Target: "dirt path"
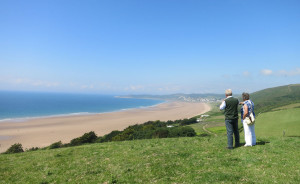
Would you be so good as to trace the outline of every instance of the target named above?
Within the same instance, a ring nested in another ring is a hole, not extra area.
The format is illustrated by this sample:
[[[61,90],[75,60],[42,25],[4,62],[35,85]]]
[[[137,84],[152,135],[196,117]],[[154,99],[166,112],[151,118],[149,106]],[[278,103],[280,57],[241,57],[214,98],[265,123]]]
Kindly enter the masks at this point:
[[[215,136],[216,136],[218,135],[206,129],[206,126],[209,124],[205,124],[203,127],[203,130],[206,132]]]

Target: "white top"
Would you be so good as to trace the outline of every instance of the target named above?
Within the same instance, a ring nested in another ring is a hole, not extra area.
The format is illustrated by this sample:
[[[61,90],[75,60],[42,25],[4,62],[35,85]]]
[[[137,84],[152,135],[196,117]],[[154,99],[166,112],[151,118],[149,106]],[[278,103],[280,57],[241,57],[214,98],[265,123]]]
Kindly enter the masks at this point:
[[[220,110],[224,110],[226,108],[226,104],[225,100],[221,103],[220,108]],[[226,99],[230,98],[231,97],[233,96],[228,96]]]

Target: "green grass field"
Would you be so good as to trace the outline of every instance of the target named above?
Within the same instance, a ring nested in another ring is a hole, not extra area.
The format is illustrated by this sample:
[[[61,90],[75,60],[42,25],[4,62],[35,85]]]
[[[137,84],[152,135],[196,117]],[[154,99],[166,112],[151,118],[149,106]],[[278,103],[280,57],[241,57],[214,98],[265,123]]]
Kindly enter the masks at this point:
[[[293,103],[295,104],[291,104],[279,107],[273,109],[273,111],[280,110],[282,110],[294,108],[300,108],[300,103]]]
[[[226,183],[300,183],[300,143],[299,138],[277,138],[258,140],[259,145],[252,147],[242,147],[232,150],[224,149],[226,142],[226,136],[219,136],[217,137],[206,137],[178,138],[143,140],[94,144],[68,148],[49,150],[45,150],[0,156],[0,183],[117,183]]]
[[[206,124],[201,122],[199,123],[188,125],[189,126],[193,128],[197,134],[198,135],[204,134],[208,133],[203,130],[203,126]]]
[[[219,126],[208,128],[207,129],[212,132],[219,135],[225,135],[226,133],[226,129],[225,125],[223,126]]]
[[[256,121],[255,127],[256,133],[259,136],[283,136],[283,135],[285,131],[285,136],[299,136],[300,138],[300,108],[290,108],[292,109],[288,109],[275,111],[264,113],[259,115]]]

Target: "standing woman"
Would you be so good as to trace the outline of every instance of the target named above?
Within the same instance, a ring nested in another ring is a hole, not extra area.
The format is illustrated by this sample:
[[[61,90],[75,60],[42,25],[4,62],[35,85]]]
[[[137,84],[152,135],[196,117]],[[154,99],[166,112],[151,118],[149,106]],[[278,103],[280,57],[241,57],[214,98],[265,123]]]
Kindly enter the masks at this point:
[[[246,117],[249,117],[252,112],[255,118],[254,107],[254,103],[249,99],[250,97],[249,93],[243,93],[242,96],[244,102],[242,102],[243,105],[241,109],[241,116],[242,120],[244,129],[245,139],[246,144],[243,146],[252,146],[256,145],[255,126],[254,124],[250,125],[244,122],[243,121]]]

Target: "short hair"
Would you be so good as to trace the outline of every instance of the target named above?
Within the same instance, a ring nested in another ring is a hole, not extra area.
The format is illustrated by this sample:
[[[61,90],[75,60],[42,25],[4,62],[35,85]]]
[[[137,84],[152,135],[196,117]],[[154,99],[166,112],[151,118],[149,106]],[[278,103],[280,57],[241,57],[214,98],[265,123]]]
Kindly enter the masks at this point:
[[[243,94],[242,92],[242,96],[243,100],[249,100],[250,96],[249,93],[244,92]]]
[[[228,96],[232,96],[232,90],[231,89],[227,89],[226,91],[225,89],[225,94]]]

